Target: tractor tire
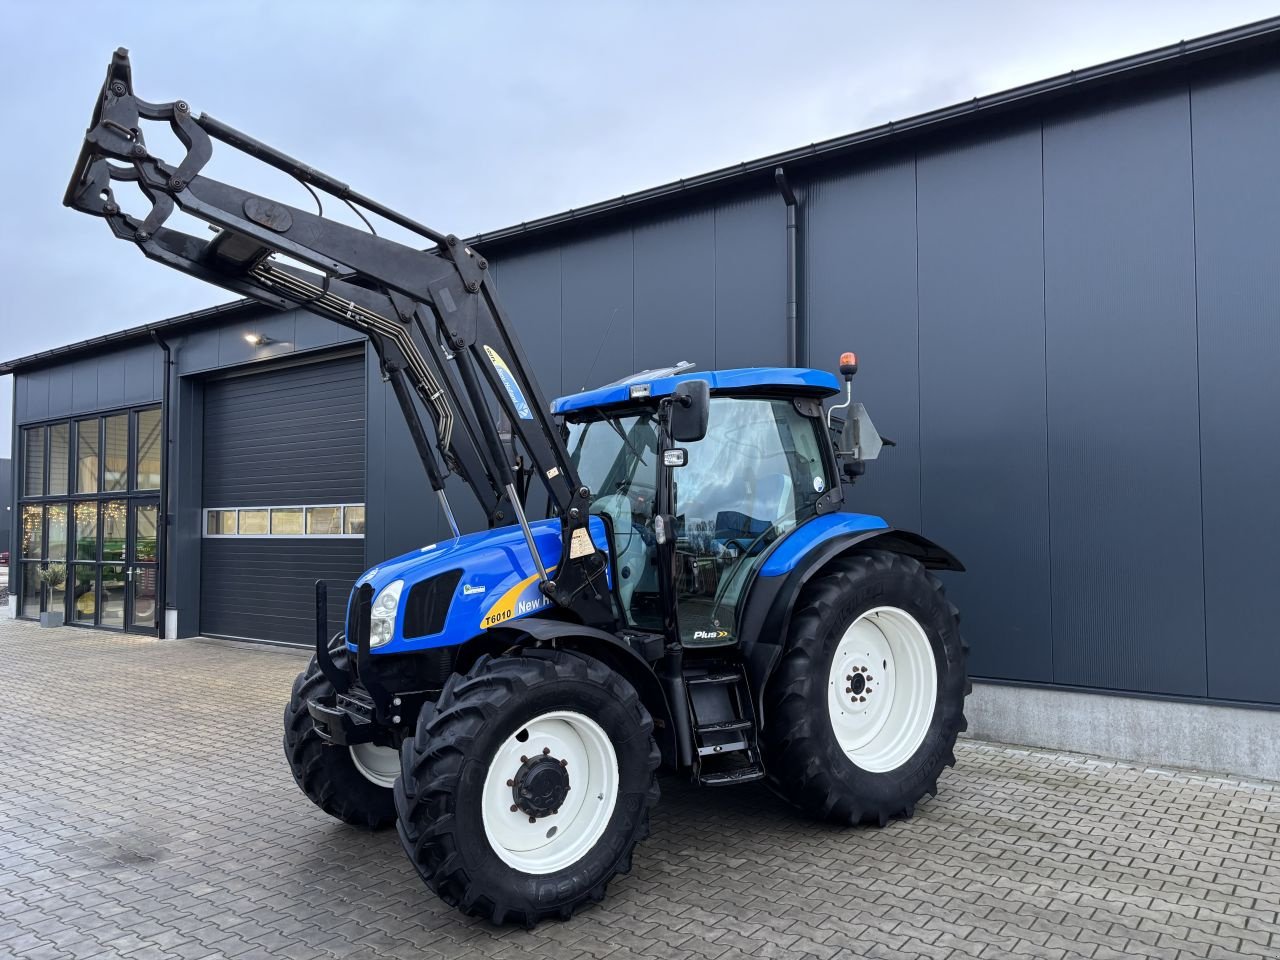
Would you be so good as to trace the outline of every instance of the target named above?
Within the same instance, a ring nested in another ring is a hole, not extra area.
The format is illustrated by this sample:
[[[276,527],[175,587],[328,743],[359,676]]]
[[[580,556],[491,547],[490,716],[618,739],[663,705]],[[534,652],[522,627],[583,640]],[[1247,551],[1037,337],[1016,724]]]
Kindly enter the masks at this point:
[[[567,919],[585,904],[602,901],[609,881],[630,869],[634,846],[648,835],[649,812],[660,796],[655,773],[661,758],[652,734],[653,722],[631,684],[595,659],[561,650],[528,649],[513,655],[480,658],[466,674],[450,677],[437,703],[425,706],[413,736],[401,748],[402,771],[395,788],[399,835],[406,853],[428,887],[450,905],[496,924],[510,923],[531,927],[545,918]]]
[[[393,792],[387,777],[386,754],[395,755],[394,749],[365,744],[349,748],[329,744],[318,735],[307,707],[308,700],[318,697],[332,697],[335,691],[313,656],[306,670],[295,679],[290,700],[284,711],[284,751],[294,778],[303,793],[324,812],[349,824],[375,830],[389,827],[396,819]],[[334,662],[345,669],[347,652],[344,644],[333,649]]]
[[[942,584],[914,559],[886,551],[870,550],[837,560],[805,586],[796,603],[781,660],[765,691],[763,738],[771,788],[808,815],[837,823],[885,825],[891,818],[909,818],[924,795],[936,795],[939,775],[955,762],[953,750],[957,735],[967,727],[962,708],[971,686],[966,673],[967,646],[960,635],[958,610],[946,599]]]

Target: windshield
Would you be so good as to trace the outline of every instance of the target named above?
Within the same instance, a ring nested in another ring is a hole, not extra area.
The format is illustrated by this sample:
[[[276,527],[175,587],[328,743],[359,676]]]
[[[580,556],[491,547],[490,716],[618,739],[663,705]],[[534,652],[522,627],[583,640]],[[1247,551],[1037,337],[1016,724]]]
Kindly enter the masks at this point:
[[[662,623],[657,580],[656,551],[653,523],[657,485],[657,431],[651,412],[568,425],[567,447],[582,482],[593,492],[592,512],[610,516],[620,598],[628,625],[659,630]]]

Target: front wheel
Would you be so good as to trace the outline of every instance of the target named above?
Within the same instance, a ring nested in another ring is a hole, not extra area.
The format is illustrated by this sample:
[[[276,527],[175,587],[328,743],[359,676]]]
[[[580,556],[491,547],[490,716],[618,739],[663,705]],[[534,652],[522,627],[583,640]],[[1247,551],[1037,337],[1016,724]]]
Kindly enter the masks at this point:
[[[965,729],[964,700],[969,689],[958,613],[945,597],[941,583],[913,559],[885,551],[867,551],[839,560],[808,584],[798,599],[783,657],[766,691],[764,736],[773,788],[806,813],[836,822],[885,824],[890,818],[912,816],[917,802],[926,794],[936,794],[939,774],[955,762],[953,750],[958,733]]]
[[[283,748],[294,778],[303,793],[324,812],[347,823],[372,829],[389,827],[395,816],[392,786],[399,771],[397,750],[368,743],[346,747],[332,745],[321,739],[306,705],[311,698],[332,701],[335,691],[313,656],[306,670],[296,678],[290,700],[284,711]],[[338,667],[345,669],[347,654],[344,644],[337,640],[331,652]]]
[[[426,884],[447,903],[493,922],[530,926],[547,917],[567,918],[582,905],[601,900],[612,877],[629,870],[634,846],[648,834],[649,810],[658,798],[656,771],[660,756],[652,735],[653,723],[630,683],[597,660],[565,651],[530,649],[515,655],[481,659],[464,675],[452,676],[435,705],[425,708],[413,737],[401,746],[401,775],[395,789],[399,833],[406,852]]]

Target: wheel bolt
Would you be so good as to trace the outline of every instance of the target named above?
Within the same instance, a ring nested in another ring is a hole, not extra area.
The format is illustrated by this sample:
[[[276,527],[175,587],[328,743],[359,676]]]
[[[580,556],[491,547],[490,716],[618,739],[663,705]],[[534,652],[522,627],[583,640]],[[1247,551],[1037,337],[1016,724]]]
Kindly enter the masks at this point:
[[[528,760],[527,756],[522,755],[520,759],[522,764],[528,762]]]
[[[562,766],[563,767],[567,767],[568,763],[567,759],[562,759],[560,762]]]
[[[536,822],[537,818],[536,817],[531,815],[528,819],[531,824]]]
[[[509,778],[506,782],[506,786],[510,787],[514,786],[514,780]]]
[[[858,698],[859,702],[865,702],[866,698],[865,696],[859,696]]]
[[[551,812],[551,815],[556,815],[560,812],[558,811],[560,810],[556,809]]]
[[[510,806],[510,811],[512,812],[516,812],[518,811],[518,807],[515,803]]]
[[[549,747],[544,747],[543,751],[542,752],[544,756],[549,755],[551,751]]]

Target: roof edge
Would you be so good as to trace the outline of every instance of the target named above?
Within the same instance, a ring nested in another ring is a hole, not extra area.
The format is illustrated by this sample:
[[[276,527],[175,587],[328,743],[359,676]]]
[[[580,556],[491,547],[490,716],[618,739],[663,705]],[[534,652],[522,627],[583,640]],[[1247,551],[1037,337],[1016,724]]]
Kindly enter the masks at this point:
[[[468,244],[494,244],[594,221],[622,209],[647,207],[676,196],[702,192],[758,174],[772,175],[775,167],[808,163],[869,148],[882,142],[943,127],[978,115],[995,115],[1032,102],[1047,101],[1137,76],[1153,75],[1238,50],[1280,42],[1280,20],[1278,16],[1154,49],[972,99],[860,131],[659,185],[645,190],[469,237]]]
[[[197,325],[203,321],[248,312],[249,308],[272,309],[267,305],[251,298],[245,298],[174,316],[157,322],[133,327],[6,361],[0,363],[0,376],[7,375],[65,360],[101,348],[123,347],[131,342],[150,338],[153,331],[169,333],[184,327]]]

